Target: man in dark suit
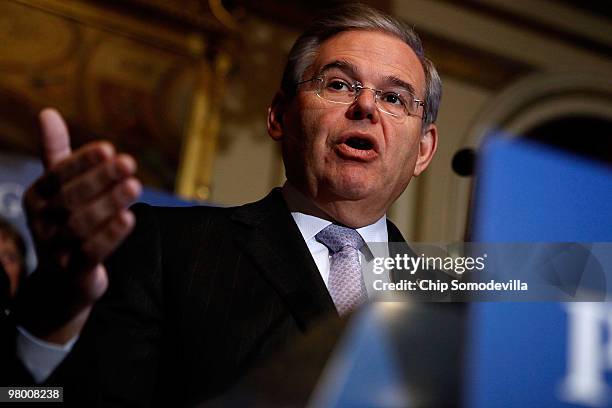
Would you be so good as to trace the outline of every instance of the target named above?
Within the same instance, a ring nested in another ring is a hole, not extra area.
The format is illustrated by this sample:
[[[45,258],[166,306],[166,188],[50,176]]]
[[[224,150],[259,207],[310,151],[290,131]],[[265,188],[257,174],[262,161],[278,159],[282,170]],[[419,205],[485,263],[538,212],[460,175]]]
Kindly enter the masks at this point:
[[[66,386],[65,400],[106,405],[160,405],[201,400],[222,392],[250,367],[309,330],[313,323],[326,314],[347,313],[364,300],[362,277],[353,274],[366,241],[404,241],[398,229],[385,219],[386,212],[412,179],[426,169],[436,151],[437,139],[435,120],[440,97],[440,80],[432,64],[425,58],[419,39],[410,28],[378,11],[362,6],[343,6],[313,24],[292,47],[281,85],[268,111],[268,131],[272,139],[281,143],[288,182],[260,201],[235,208],[202,208],[176,209],[129,205],[139,194],[140,185],[134,176],[136,166],[132,157],[116,153],[110,144],[96,141],[72,153],[66,128],[57,111],[45,110],[41,114],[43,157],[47,171],[27,192],[25,201],[41,264],[22,291],[17,303],[20,357],[37,381]],[[39,362],[40,348],[52,349],[51,364]],[[347,236],[358,244],[335,247]]]

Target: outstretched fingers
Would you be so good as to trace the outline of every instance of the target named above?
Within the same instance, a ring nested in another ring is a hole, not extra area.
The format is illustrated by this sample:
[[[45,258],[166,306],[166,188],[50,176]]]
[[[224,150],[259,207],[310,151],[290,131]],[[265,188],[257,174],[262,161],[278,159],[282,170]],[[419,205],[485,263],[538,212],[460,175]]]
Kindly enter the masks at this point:
[[[28,278],[28,283],[21,292],[22,318],[27,328],[33,333],[48,341],[63,343],[80,332],[94,303],[102,296],[108,285],[108,277],[103,262],[131,232],[135,224],[135,215],[127,208],[141,192],[141,183],[135,178],[136,162],[131,156],[117,153],[109,142],[92,142],[72,152],[68,128],[60,115],[55,109],[44,109],[39,116],[41,131],[42,158],[46,172],[24,193],[24,203],[30,228],[35,242],[39,261],[37,271]],[[34,307],[42,299],[46,299],[44,308]],[[61,302],[56,298],[56,294],[61,294]]]
[[[130,155],[120,154],[113,159],[98,165],[92,168],[68,182],[61,188],[58,200],[69,209],[78,208],[82,203],[86,203],[91,201],[101,194],[119,184],[135,174],[136,170],[136,162]]]
[[[110,255],[121,241],[131,232],[135,224],[135,218],[132,212],[128,210],[123,210],[105,223],[86,240],[84,242],[81,247],[89,260],[93,262],[97,261],[100,262]]]
[[[137,179],[132,177],[125,180],[120,183],[115,185],[109,190],[100,195],[95,199],[82,206],[72,211],[68,220],[68,225],[71,231],[80,239],[85,239],[96,230],[105,222],[127,208],[138,196],[141,190],[141,186]]]

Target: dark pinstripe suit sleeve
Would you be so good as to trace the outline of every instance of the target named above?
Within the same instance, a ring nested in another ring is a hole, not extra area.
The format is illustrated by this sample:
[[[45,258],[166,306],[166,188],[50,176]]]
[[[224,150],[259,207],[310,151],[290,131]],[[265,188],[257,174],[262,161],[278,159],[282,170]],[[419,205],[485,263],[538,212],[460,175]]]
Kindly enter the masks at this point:
[[[106,263],[109,274],[109,289],[95,307],[74,349],[47,382],[64,386],[64,399],[68,404],[83,406],[151,406],[155,383],[160,350],[163,304],[161,284],[161,260],[163,256],[160,246],[159,229],[150,207],[143,205],[138,205],[133,208],[138,220],[135,230],[126,241]]]

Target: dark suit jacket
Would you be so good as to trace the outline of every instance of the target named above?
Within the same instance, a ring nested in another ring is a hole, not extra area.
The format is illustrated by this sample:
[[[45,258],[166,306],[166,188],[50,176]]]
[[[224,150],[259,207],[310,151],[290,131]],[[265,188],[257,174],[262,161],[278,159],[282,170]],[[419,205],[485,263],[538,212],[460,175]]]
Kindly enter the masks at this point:
[[[308,330],[319,318],[331,314],[337,316],[332,300],[303,239],[278,189],[260,201],[235,208],[194,207],[190,208],[165,208],[136,204],[137,225],[133,233],[107,263],[110,281],[109,290],[96,306],[74,349],[49,380],[49,384],[63,385],[65,402],[82,405],[157,405],[174,406],[205,399],[220,393],[233,383],[248,369]],[[388,221],[389,241],[403,241],[403,237],[395,226]]]

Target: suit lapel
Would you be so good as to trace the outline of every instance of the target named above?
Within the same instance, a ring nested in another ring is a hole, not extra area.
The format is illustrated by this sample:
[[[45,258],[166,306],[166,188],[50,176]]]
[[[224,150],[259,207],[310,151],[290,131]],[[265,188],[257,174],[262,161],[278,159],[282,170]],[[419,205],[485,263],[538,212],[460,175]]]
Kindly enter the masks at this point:
[[[300,327],[304,330],[317,318],[329,313],[336,313],[334,305],[311,255],[283,199],[279,189],[275,189],[266,197],[260,201],[240,207],[232,214],[231,219],[244,227],[242,233],[235,236],[236,242],[251,258],[267,281],[272,285],[288,307]]]
[[[437,280],[450,283],[451,277],[443,272],[436,270],[427,270],[419,269],[414,274],[408,275],[403,271],[399,271],[391,267],[390,274],[390,280],[393,282],[399,282],[404,279],[409,279],[415,281],[426,279],[435,281]],[[394,258],[397,255],[403,256],[405,254],[411,257],[416,257],[418,256],[410,246],[404,239],[401,233],[394,224],[387,220],[389,242],[397,244],[389,246],[389,255]],[[450,295],[439,292],[418,291],[412,292],[409,296],[414,299],[430,301],[447,301],[451,300]]]
[[[406,254],[411,257],[415,257],[417,256],[405,240],[398,228],[389,220],[387,221],[389,244],[389,256],[392,258]],[[405,273],[392,268],[389,270],[391,282],[398,282],[402,279],[406,278]],[[422,272],[418,272],[418,276],[419,278]]]
[[[405,239],[404,238],[398,228],[388,219],[387,220],[388,240],[390,243],[393,242],[399,242],[406,243]]]

